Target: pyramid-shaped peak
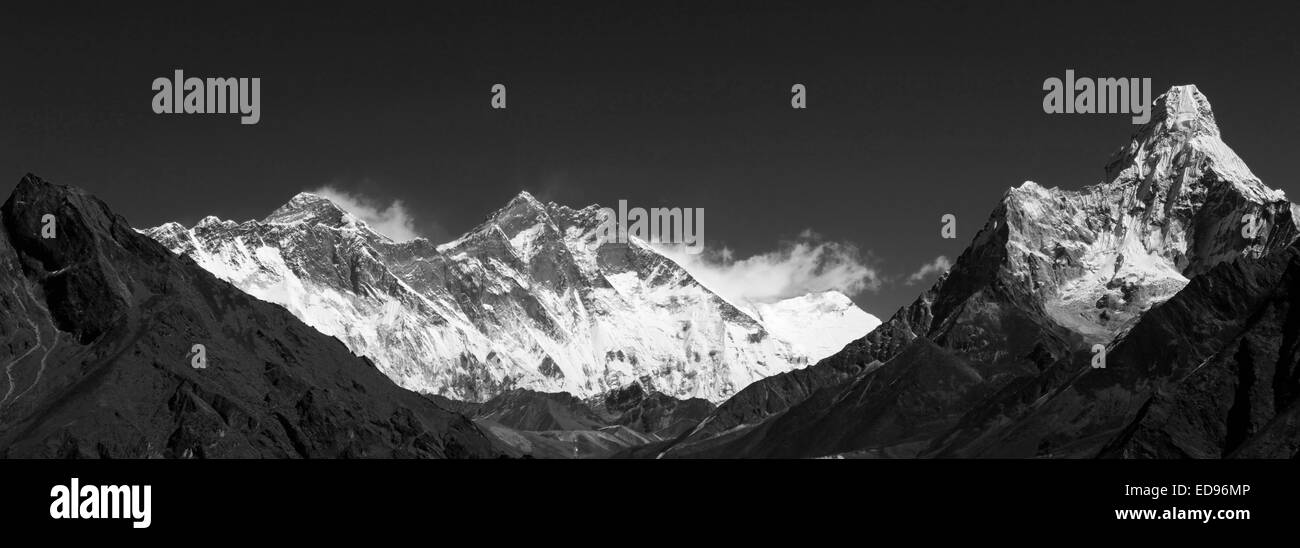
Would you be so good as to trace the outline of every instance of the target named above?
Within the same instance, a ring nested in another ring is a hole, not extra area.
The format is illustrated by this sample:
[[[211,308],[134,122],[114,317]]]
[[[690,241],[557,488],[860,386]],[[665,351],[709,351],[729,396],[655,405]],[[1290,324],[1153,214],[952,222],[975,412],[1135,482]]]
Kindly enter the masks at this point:
[[[39,227],[45,223],[38,221],[47,213],[55,214],[60,220],[60,227],[71,219],[76,217],[77,221],[93,228],[85,234],[97,233],[106,234],[117,225],[127,225],[124,219],[110,211],[107,206],[91,195],[80,188],[51,182],[31,173],[27,173],[19,182],[5,203],[4,208],[14,210],[6,212],[10,218],[5,220],[8,224],[11,220],[18,217],[15,212],[20,211],[34,215],[38,222],[29,225]],[[69,215],[58,215],[59,211],[68,211]]]
[[[503,207],[492,214],[491,219],[499,224],[516,224],[520,222],[526,222],[530,223],[549,219],[550,208],[537,199],[527,191],[520,191]]]
[[[1210,102],[1195,84],[1174,85],[1157,99],[1153,107],[1158,117],[1152,123],[1159,123],[1164,130],[1189,131],[1218,136],[1219,131]]]
[[[310,192],[300,192],[295,195],[285,204],[279,210],[301,209],[319,207],[332,207],[340,209],[335,203],[328,198],[322,195]]]
[[[272,223],[291,224],[306,222],[321,223],[337,226],[353,220],[351,215],[329,199],[321,195],[309,192],[300,192],[265,218],[264,222]]]
[[[541,210],[545,210],[546,209],[545,205],[534,197],[531,193],[526,190],[522,190],[507,204],[507,209],[512,207],[521,205]]]
[[[298,202],[303,203],[307,203],[321,201],[330,201],[325,196],[311,192],[304,191],[296,194],[290,201],[290,203]]]
[[[536,199],[532,194],[525,190],[518,193],[505,205],[488,215],[482,223],[457,240],[439,246],[440,250],[449,249],[463,244],[468,241],[476,241],[483,238],[493,241],[499,239],[512,240],[528,231],[530,239],[538,237],[544,232],[556,233],[558,229],[552,216],[554,204],[548,206]]]
[[[1208,98],[1194,85],[1174,85],[1151,105],[1152,120],[1138,130],[1127,145],[1118,150],[1106,167],[1106,181],[1127,180],[1152,181],[1162,180],[1167,182],[1186,173],[1199,178],[1200,174],[1212,171],[1222,178],[1243,185],[1251,195],[1266,199],[1275,192],[1263,185],[1229,146],[1224,143]]]

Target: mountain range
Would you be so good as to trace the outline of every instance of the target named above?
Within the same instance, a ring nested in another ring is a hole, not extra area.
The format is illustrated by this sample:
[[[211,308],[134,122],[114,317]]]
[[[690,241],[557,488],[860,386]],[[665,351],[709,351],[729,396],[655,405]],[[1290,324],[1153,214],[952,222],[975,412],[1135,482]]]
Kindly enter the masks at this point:
[[[810,294],[772,303],[729,303],[651,245],[632,236],[627,243],[598,241],[599,207],[578,210],[538,200],[523,192],[456,241],[436,245],[422,238],[396,243],[325,197],[303,192],[263,219],[238,223],[207,217],[189,229],[173,222],[144,232],[255,297],[284,306],[309,325],[341,340],[356,353],[370,358],[397,383],[411,390],[479,403],[514,389],[567,393],[592,399],[633,384],[678,398],[700,398],[719,403],[754,381],[817,362],[880,323],[837,291]]]
[[[1152,117],[1111,157],[1098,184],[1070,191],[1027,182],[1004,192],[973,241],[938,281],[882,323],[833,291],[768,303],[731,303],[649,243],[598,243],[596,205],[576,210],[521,193],[467,234],[449,243],[390,240],[320,194],[301,193],[262,220],[235,222],[208,217],[189,229],[174,222],[140,232],[86,193],[26,176],[0,210],[1,390],[0,457],[274,457],[817,458],[1293,458],[1300,454],[1300,248],[1297,206],[1262,182],[1224,141],[1207,97],[1191,85],[1171,87],[1152,106]],[[191,356],[201,345],[208,362],[199,368]]]

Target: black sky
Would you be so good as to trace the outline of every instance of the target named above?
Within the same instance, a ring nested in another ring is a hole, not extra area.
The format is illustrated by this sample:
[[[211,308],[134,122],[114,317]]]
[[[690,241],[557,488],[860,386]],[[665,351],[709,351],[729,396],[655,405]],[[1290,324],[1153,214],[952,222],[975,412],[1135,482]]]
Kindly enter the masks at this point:
[[[1300,147],[1300,40],[1292,29],[1297,14],[1221,3],[855,3],[657,2],[537,5],[531,2],[400,5],[369,1],[337,9],[304,3],[292,8],[212,2],[125,8],[45,5],[41,14],[4,9],[0,127],[0,176],[14,182],[26,171],[92,191],[141,228],[176,219],[188,225],[209,214],[238,220],[261,217],[299,191],[329,184],[384,200],[399,198],[416,214],[418,228],[436,240],[461,233],[522,189],[576,207],[590,203],[705,207],[707,246],[727,245],[741,256],[762,252],[810,227],[828,239],[858,244],[886,277],[900,279],[938,255],[958,255],[1006,188],[1027,180],[1071,189],[1099,181],[1107,157],[1134,129],[1126,116],[1048,116],[1041,111],[1042,81],[1072,68],[1081,75],[1151,77],[1157,94],[1173,84],[1197,83],[1215,107],[1225,139],[1266,183],[1300,196],[1292,157]],[[151,81],[178,68],[193,76],[261,76],[262,123],[243,127],[234,116],[157,116],[150,111]],[[885,317],[920,291],[896,281],[856,299],[866,310]],[[938,218],[949,211],[959,217],[959,239],[940,239]],[[789,109],[789,88],[796,81],[808,87],[809,109]],[[507,84],[509,109],[489,109],[490,86]]]

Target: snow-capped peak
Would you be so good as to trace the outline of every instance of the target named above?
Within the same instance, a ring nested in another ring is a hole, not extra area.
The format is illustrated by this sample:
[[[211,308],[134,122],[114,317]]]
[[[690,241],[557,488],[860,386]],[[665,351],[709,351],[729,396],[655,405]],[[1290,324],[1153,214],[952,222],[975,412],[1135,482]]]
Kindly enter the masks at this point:
[[[275,210],[262,220],[266,222],[271,222],[287,224],[309,221],[321,216],[335,215],[339,216],[348,215],[343,209],[324,196],[308,192],[300,192],[294,196],[286,203]]]
[[[1177,131],[1204,134],[1219,137],[1219,130],[1210,103],[1195,85],[1175,85],[1157,99],[1156,109],[1163,107],[1163,119],[1154,121],[1168,131]]]
[[[1249,199],[1261,203],[1285,199],[1284,192],[1268,188],[1224,141],[1208,98],[1194,85],[1177,85],[1158,97],[1152,107],[1152,119],[1134,134],[1128,145],[1118,150],[1106,168],[1108,182],[1124,178],[1152,181],[1199,177],[1203,173],[1212,172],[1220,178],[1233,184]]]
[[[215,216],[209,215],[200,220],[197,224],[196,228],[210,229],[214,227],[223,227],[235,224],[233,221],[225,221]]]
[[[491,222],[501,227],[508,237],[512,237],[520,231],[525,230],[539,224],[553,224],[548,207],[539,201],[526,191],[521,191],[504,207],[495,212],[491,217]]]
[[[810,362],[816,362],[841,350],[847,343],[879,326],[881,322],[878,318],[858,308],[848,296],[837,290],[830,290],[786,299],[772,303],[752,303],[746,308],[778,338],[789,341],[799,350],[807,354]]]
[[[283,205],[264,218],[262,222],[267,224],[320,226],[363,233],[366,237],[387,241],[391,239],[371,229],[367,223],[326,197],[310,192],[300,192]]]
[[[506,207],[521,203],[540,210],[545,210],[547,207],[534,197],[531,193],[526,190],[521,190],[509,203]]]
[[[1138,130],[1107,166],[1107,181],[1075,191],[1050,188],[1029,181],[1009,191],[987,226],[976,238],[975,247],[1003,245],[1008,271],[1019,283],[1044,299],[1056,321],[1078,332],[1107,341],[1153,304],[1161,302],[1182,288],[1189,278],[1221,262],[1244,256],[1256,257],[1295,238],[1290,205],[1282,192],[1268,188],[1223,141],[1208,99],[1193,85],[1174,86],[1155,101],[1152,120]],[[1252,215],[1263,220],[1268,232],[1253,240],[1242,236],[1242,221]]]

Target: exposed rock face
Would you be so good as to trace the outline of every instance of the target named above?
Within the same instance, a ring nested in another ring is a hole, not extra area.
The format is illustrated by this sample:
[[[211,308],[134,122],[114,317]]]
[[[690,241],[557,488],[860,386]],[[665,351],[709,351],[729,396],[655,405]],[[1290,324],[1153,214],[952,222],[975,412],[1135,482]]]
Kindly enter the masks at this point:
[[[637,383],[626,388],[610,392],[600,401],[583,401],[567,393],[546,393],[517,389],[503,393],[482,404],[473,404],[472,416],[479,425],[491,432],[517,455],[538,458],[592,458],[603,457],[671,439],[693,428],[715,408],[704,399],[679,400],[656,392],[647,392]]]
[[[638,384],[633,384],[627,388],[607,394],[599,405],[595,406],[596,411],[609,417],[612,423],[630,428],[634,430],[666,439],[680,435],[683,431],[692,429],[715,409],[714,404],[700,398],[681,400],[656,392],[647,392]]]
[[[1131,458],[1297,458],[1300,448],[1300,247],[1294,247],[1259,261],[1241,261],[1216,268],[1199,277],[1168,303],[1151,311],[1115,349],[1114,356],[1123,367],[1091,372],[1076,383],[1075,391],[1114,392],[1108,399],[1116,402],[1125,387],[1134,393],[1128,405],[1138,405],[1134,418],[1105,448],[1101,455]]]
[[[398,243],[379,235],[323,197],[302,193],[263,220],[238,223],[208,218],[189,229],[173,223],[149,230],[147,234],[253,295],[284,306],[308,324],[345,342],[356,353],[372,358],[386,374],[408,389],[481,403],[516,388],[593,397],[637,383],[675,398],[721,401],[753,381],[806,365],[811,352],[817,359],[867,331],[876,321],[839,294],[814,295],[786,306],[778,303],[762,310],[798,343],[775,337],[758,315],[738,309],[696,281],[686,270],[638,239],[626,244],[597,242],[598,207],[577,210],[539,202],[525,191],[460,239],[438,246],[421,239]],[[805,326],[847,324],[847,330],[787,329],[797,316]]]
[[[1293,246],[1260,259],[1243,258],[1216,266],[1193,279],[1179,294],[1148,311],[1124,337],[1111,346],[1105,368],[1091,368],[1088,353],[1054,363],[1051,372],[1001,393],[963,418],[960,424],[925,448],[931,456],[1190,458],[1256,457],[1289,458],[1296,456],[1300,433],[1293,428],[1298,383],[1295,341],[1300,333],[1294,310],[1300,249]]]
[[[600,416],[578,398],[566,393],[543,393],[520,389],[516,389],[498,395],[481,406],[475,414],[475,419],[490,421],[516,430],[535,431],[564,430],[596,430],[610,425],[605,418]]]
[[[444,410],[425,397],[396,386],[367,360],[353,355],[343,344],[310,328],[282,308],[251,297],[134,230],[103,203],[77,189],[53,185],[28,174],[0,209],[0,402],[0,457],[486,457],[500,455],[495,442],[464,416]],[[191,352],[196,344],[203,345],[207,368],[193,368]],[[55,238],[43,238],[44,215],[56,219]]]
[[[1087,367],[1090,347],[1121,338],[1149,310],[1185,288],[1189,280],[1229,261],[1257,259],[1285,248],[1297,238],[1297,207],[1259,181],[1222,140],[1208,101],[1194,86],[1176,86],[1156,101],[1153,117],[1109,163],[1106,182],[1077,191],[1050,190],[1029,182],[1007,192],[971,245],[937,284],[870,334],[812,367],[755,383],[725,403],[695,431],[666,449],[666,455],[818,456],[848,451],[886,456],[999,454],[1006,455],[1081,455],[1098,448],[1078,441],[1103,419],[1085,419],[1077,431],[1061,433],[1059,439],[1028,441],[990,431],[1068,384]],[[1243,219],[1263,219],[1252,238],[1243,231]],[[1044,428],[1071,429],[1050,420]],[[1118,411],[1113,420],[1132,419]]]

